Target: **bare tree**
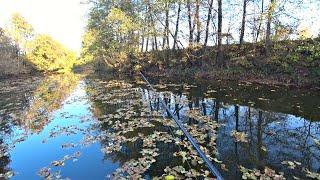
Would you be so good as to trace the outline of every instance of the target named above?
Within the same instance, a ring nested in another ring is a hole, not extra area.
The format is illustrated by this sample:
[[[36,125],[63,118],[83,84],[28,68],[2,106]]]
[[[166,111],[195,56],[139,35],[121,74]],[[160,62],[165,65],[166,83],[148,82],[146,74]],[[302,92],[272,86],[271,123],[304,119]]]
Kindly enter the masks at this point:
[[[210,0],[209,5],[208,13],[207,18],[206,24],[205,37],[204,45],[206,48],[207,44],[209,35],[209,28],[212,12],[213,0]]]
[[[195,20],[195,24],[197,28],[196,43],[198,44],[200,43],[201,33],[200,29],[201,27],[200,17],[199,13],[200,9],[200,0],[196,0],[196,5]]]
[[[272,44],[270,36],[271,36],[271,26],[273,13],[275,6],[276,0],[271,0],[271,2],[270,2],[268,11],[267,20],[266,37],[265,45],[266,51],[266,55],[269,56],[270,54],[271,44]]]
[[[178,4],[178,8],[177,15],[176,25],[174,37],[174,42],[173,49],[176,49],[177,44],[177,40],[179,28],[180,15],[181,11],[181,3],[179,0]]]
[[[246,20],[247,4],[248,0],[243,0],[243,9],[242,22],[241,26],[240,41],[239,39],[240,47],[243,43],[244,39],[245,28]]]
[[[222,17],[223,19],[222,14],[222,0],[218,0],[218,45],[216,61],[217,59],[217,65],[221,67],[223,66],[223,62],[222,45]]]
[[[189,32],[189,46],[191,46],[192,48],[193,44],[193,32],[194,30],[192,24],[192,15],[191,8],[191,4],[190,0],[187,0],[187,4],[188,16]]]

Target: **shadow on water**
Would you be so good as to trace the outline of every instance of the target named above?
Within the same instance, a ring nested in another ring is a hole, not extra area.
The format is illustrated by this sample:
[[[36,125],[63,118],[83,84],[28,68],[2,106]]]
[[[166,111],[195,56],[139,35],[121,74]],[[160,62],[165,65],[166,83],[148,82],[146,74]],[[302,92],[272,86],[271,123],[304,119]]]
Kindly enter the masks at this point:
[[[187,122],[189,118],[185,116],[185,109],[197,109],[204,115],[210,117],[221,125],[218,129],[217,141],[218,159],[222,161],[226,165],[227,171],[220,169],[226,178],[231,179],[236,177],[241,178],[241,173],[238,166],[243,166],[251,169],[255,168],[262,171],[267,166],[279,172],[284,172],[285,176],[290,179],[295,177],[306,178],[306,168],[314,172],[320,172],[320,148],[319,144],[320,134],[320,93],[315,91],[299,90],[294,90],[284,87],[269,87],[257,85],[219,82],[178,82],[175,80],[169,80],[165,81],[153,80],[153,84],[160,84],[156,86],[159,91],[170,92],[168,98],[171,102],[172,111],[179,112],[182,119]],[[231,135],[233,131],[244,133],[248,142],[244,143],[235,141]],[[177,109],[181,106],[175,100],[176,97],[185,98],[187,103],[183,104],[184,108]]]
[[[147,88],[139,77],[128,79],[91,77],[84,78],[71,74],[49,76],[45,78],[35,77],[0,82],[0,118],[1,122],[0,137],[0,173],[2,177],[17,179],[36,179],[42,177],[81,179],[104,179],[126,177],[150,179],[171,174],[178,178],[199,178],[210,177],[204,164],[178,129],[160,104],[158,95]],[[268,87],[256,85],[219,82],[201,82],[170,80],[151,80],[164,100],[170,108],[183,122],[207,153],[226,179],[242,179],[241,167],[263,171],[267,166],[279,173],[283,172],[288,179],[299,177],[305,179],[308,171],[319,172],[320,166],[320,96],[319,92],[312,92],[279,87]],[[190,116],[190,112],[196,112],[202,117],[202,121]]]

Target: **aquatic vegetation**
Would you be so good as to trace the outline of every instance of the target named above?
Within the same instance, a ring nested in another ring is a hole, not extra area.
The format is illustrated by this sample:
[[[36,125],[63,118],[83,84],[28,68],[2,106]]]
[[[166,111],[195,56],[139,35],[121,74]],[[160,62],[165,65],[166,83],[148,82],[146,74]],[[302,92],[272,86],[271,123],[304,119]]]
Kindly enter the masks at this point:
[[[248,142],[247,137],[247,135],[243,132],[237,132],[236,130],[232,130],[231,135],[234,139],[236,142],[241,142],[246,143]]]
[[[142,147],[139,153],[140,157],[124,163],[112,176],[116,178],[125,177],[130,177],[141,178],[144,174],[156,161],[156,159],[159,155],[159,149],[157,144],[160,142],[179,146],[185,149],[187,151],[179,150],[181,151],[172,152],[174,157],[180,157],[183,164],[187,161],[193,162],[193,166],[198,167],[199,164],[204,165],[203,162],[191,145],[187,141],[180,138],[183,134],[180,130],[169,130],[177,128],[173,120],[164,117],[163,115],[166,111],[152,111],[150,105],[156,101],[157,94],[152,92],[147,99],[144,100],[140,98],[140,89],[122,82],[109,81],[108,83],[98,82],[93,82],[96,90],[98,91],[97,94],[93,95],[96,101],[107,104],[112,104],[117,107],[111,113],[99,116],[100,125],[106,124],[109,126],[111,131],[107,132],[106,137],[107,144],[100,150],[105,153],[110,154],[123,151],[122,150],[127,143],[135,143],[142,140]],[[204,116],[200,117],[197,117],[204,127],[204,131],[202,130],[197,131],[198,126],[188,126],[190,132],[196,137],[199,142],[204,143],[205,136],[201,134],[210,129],[214,134],[218,125]],[[197,171],[191,168],[188,176],[192,177],[201,176],[201,173],[193,173]],[[135,133],[141,129],[148,129],[150,128],[155,129],[151,131],[143,131],[140,133]],[[160,131],[156,130],[160,125],[167,130],[165,131]],[[209,150],[205,147],[201,146],[202,150],[209,154]],[[171,92],[161,92],[162,97],[167,95]],[[97,84],[106,87],[106,89],[100,89]],[[212,142],[216,141],[215,140],[214,136],[211,141]],[[120,87],[122,89],[113,89],[116,87]],[[193,111],[193,115],[196,115],[196,111]],[[157,88],[165,88],[161,86]],[[175,131],[175,135],[171,133]],[[209,144],[214,146],[214,143]],[[135,136],[130,135],[134,133]]]
[[[0,174],[0,178],[7,179],[9,179],[14,176],[14,172],[13,171],[9,171],[5,173],[2,173]]]
[[[320,180],[320,173],[311,172],[311,171],[305,168],[303,168],[304,172],[306,173],[306,177],[308,177],[313,179]]]
[[[294,169],[297,167],[295,166],[299,166],[302,164],[300,162],[294,161],[283,161],[282,164],[288,165],[290,169]]]
[[[260,179],[267,179],[282,180],[286,179],[282,173],[277,174],[276,171],[273,170],[267,167],[265,167],[264,171],[261,171],[256,169],[250,170],[252,169],[248,169],[242,166],[240,166],[240,171],[243,173],[242,178],[243,179],[249,179],[253,180]]]
[[[81,154],[79,151],[78,151],[71,155],[65,155],[62,159],[53,161],[51,163],[48,167],[45,167],[39,170],[38,175],[41,177],[49,180],[50,179],[70,179],[68,178],[61,178],[61,172],[59,171],[55,172],[51,172],[51,169],[56,166],[64,166],[66,161],[72,159],[73,162],[76,162],[77,160],[77,158],[79,158]]]

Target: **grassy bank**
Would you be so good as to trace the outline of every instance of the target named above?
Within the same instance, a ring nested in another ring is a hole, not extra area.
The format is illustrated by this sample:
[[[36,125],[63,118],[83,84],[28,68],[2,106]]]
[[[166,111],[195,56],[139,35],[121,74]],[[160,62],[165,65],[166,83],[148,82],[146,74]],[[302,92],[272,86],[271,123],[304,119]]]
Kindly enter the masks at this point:
[[[273,44],[272,52],[270,56],[265,55],[263,44],[245,44],[240,47],[237,45],[228,45],[224,46],[224,67],[217,67],[215,63],[215,47],[210,47],[204,48],[200,47],[191,49],[181,50],[175,50],[155,51],[144,53],[140,53],[132,59],[122,72],[127,72],[133,69],[143,71],[150,76],[169,77],[179,77],[183,78],[194,77],[200,79],[232,80],[256,83],[275,85],[295,86],[304,87],[320,87],[320,38],[295,41],[283,41]]]

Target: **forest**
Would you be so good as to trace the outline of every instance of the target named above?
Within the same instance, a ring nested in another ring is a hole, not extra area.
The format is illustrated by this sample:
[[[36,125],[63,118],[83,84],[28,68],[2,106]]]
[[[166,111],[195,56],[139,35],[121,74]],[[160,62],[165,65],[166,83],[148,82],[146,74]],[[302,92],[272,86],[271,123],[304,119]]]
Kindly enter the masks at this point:
[[[142,71],[151,76],[163,77],[180,76],[186,78],[232,80],[277,85],[308,87],[319,87],[320,67],[320,49],[319,30],[312,26],[313,22],[318,21],[316,15],[319,10],[319,2],[315,0],[299,1],[282,0],[278,1],[254,0],[229,1],[199,0],[192,1],[187,0],[125,1],[100,0],[81,2],[89,8],[87,16],[88,20],[82,40],[82,48],[79,56],[64,47],[47,35],[37,34],[31,25],[19,14],[14,15],[8,28],[1,28],[2,74],[18,74],[32,71],[28,67],[33,66],[36,71],[64,71],[61,69],[80,69],[88,67],[96,72],[103,73],[133,74]],[[14,63],[6,63],[6,55]],[[307,16],[303,15],[309,11],[316,13]],[[41,52],[45,54],[40,57]]]
[[[48,35],[44,34],[38,34],[31,24],[22,16],[16,13],[11,16],[10,23],[7,28],[0,28],[0,52],[1,56],[0,61],[0,76],[6,77],[11,75],[28,74],[46,72],[67,72],[72,70],[77,58],[76,53],[68,49]]]
[[[305,20],[303,13],[313,10],[319,13],[319,1],[295,1],[283,0],[279,1],[253,0],[225,1],[203,0],[164,0],[122,1],[103,0],[87,2],[91,5],[88,17],[88,23],[83,40],[83,47],[81,53],[83,62],[94,62],[98,71],[132,72],[140,69],[151,75],[160,76],[173,76],[194,77],[208,79],[220,79],[264,82],[288,85],[309,86],[318,86],[320,73],[319,68],[320,49],[319,31],[314,34],[311,27],[300,25],[305,21],[312,21],[312,19]],[[317,21],[316,13],[313,17]]]

